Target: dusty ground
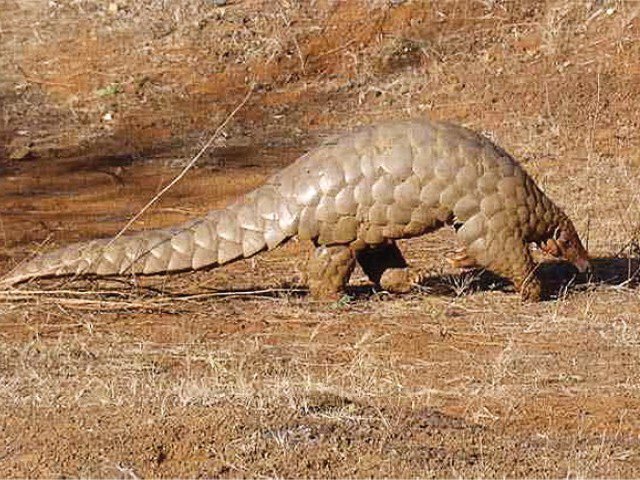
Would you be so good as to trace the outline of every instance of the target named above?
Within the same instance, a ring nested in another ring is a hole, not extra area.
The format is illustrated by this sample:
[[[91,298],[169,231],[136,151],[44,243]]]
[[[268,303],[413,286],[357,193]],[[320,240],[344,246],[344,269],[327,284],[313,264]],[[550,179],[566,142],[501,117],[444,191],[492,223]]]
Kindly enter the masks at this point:
[[[246,191],[326,135],[376,120],[424,115],[454,120],[486,133],[519,158],[548,193],[573,218],[595,259],[597,279],[575,279],[569,266],[546,264],[541,268],[556,300],[523,306],[510,287],[485,276],[460,276],[446,268],[443,255],[456,246],[449,231],[404,243],[409,259],[433,275],[420,290],[399,297],[373,291],[356,271],[350,297],[332,305],[312,302],[300,284],[300,267],[309,247],[299,243],[216,271],[131,282],[47,282],[0,294],[0,467],[3,477],[46,476],[138,477],[165,476],[275,477],[468,476],[635,477],[640,476],[640,305],[638,287],[640,160],[640,7],[637,2],[581,1],[304,2],[180,1],[4,0],[0,14],[0,271],[6,271],[33,252],[77,240],[113,234],[186,164],[253,84],[253,94],[198,166],[135,225],[139,228],[176,223],[205,212]]]

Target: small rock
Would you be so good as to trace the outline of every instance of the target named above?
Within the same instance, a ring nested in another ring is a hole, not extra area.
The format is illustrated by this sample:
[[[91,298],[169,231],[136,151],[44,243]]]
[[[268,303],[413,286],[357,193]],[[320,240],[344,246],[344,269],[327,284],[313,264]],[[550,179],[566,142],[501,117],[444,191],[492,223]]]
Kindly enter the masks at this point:
[[[210,0],[214,5],[219,7],[224,6],[227,4],[227,0]]]
[[[14,160],[20,160],[25,159],[30,155],[32,151],[30,147],[27,145],[16,148],[9,154],[9,159]]]
[[[114,14],[118,13],[119,7],[117,3],[113,2],[109,4],[108,9],[109,13]]]

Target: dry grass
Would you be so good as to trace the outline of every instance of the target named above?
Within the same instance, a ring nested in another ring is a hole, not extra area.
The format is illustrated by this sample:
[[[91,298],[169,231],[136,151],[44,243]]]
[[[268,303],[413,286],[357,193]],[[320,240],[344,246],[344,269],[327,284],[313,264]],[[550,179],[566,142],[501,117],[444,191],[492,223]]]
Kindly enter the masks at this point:
[[[135,225],[143,228],[182,222],[253,188],[276,168],[289,162],[318,137],[374,120],[425,114],[457,120],[484,132],[513,153],[574,220],[595,259],[596,278],[572,278],[570,269],[547,263],[540,270],[555,300],[524,306],[508,287],[487,276],[457,276],[445,266],[444,255],[456,246],[447,230],[402,244],[413,264],[432,273],[420,290],[398,297],[372,291],[356,271],[351,296],[333,304],[315,303],[306,296],[298,278],[308,247],[294,242],[271,253],[212,272],[124,282],[46,283],[0,293],[0,426],[3,431],[0,470],[6,476],[83,476],[136,478],[145,476],[396,477],[636,477],[640,469],[640,305],[637,291],[640,249],[638,101],[640,11],[633,2],[337,2],[231,2],[221,9],[210,2],[116,1],[117,11],[109,11],[109,2],[9,2],[0,15],[0,108],[0,164],[5,181],[0,197],[0,256],[4,272],[48,239],[47,245],[113,234],[184,166],[212,130],[246,93],[246,79],[256,78],[256,90],[208,156]],[[8,157],[26,145],[30,155],[21,161]]]

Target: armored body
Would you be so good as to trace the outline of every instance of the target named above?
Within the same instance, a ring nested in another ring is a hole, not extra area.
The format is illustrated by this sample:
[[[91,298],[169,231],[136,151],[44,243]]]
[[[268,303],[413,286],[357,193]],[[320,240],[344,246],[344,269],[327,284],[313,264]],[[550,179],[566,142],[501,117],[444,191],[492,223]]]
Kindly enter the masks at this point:
[[[447,224],[453,225],[466,252],[455,261],[458,266],[481,266],[511,280],[527,301],[540,299],[541,286],[535,275],[529,244],[535,241],[547,252],[573,262],[581,272],[589,267],[588,257],[569,218],[542,192],[519,164],[508,154],[483,136],[460,126],[424,120],[379,124],[332,139],[274,175],[263,185],[227,206],[178,227],[143,231],[132,235],[74,244],[42,255],[22,265],[1,281],[7,286],[37,277],[145,274],[193,270],[217,266],[275,248],[294,236],[315,242],[316,251],[309,263],[309,284],[312,294],[321,298],[332,298],[341,294],[357,261],[373,282],[391,290],[404,291],[411,285],[412,274],[394,240],[427,234]]]

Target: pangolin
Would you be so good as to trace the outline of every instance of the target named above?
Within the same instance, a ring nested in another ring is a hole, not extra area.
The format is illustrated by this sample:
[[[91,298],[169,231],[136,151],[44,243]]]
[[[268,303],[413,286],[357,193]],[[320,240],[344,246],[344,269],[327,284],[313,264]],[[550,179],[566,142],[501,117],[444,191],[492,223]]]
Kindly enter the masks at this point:
[[[368,126],[350,134],[336,137],[304,155],[268,179],[266,183],[222,209],[177,227],[148,230],[121,237],[78,243],[41,255],[19,266],[2,280],[5,287],[39,277],[146,274],[194,270],[217,266],[275,248],[294,236],[313,241],[316,247],[308,263],[309,290],[316,298],[335,298],[342,294],[357,261],[371,281],[389,290],[406,291],[414,278],[395,241],[421,235],[452,224],[465,252],[454,261],[458,266],[481,266],[512,281],[525,300],[535,301],[541,298],[541,286],[529,248],[531,243],[537,243],[545,252],[572,262],[580,272],[589,269],[589,258],[570,219],[539,188],[525,171],[509,154],[485,137],[466,128],[448,123],[425,120],[412,120]]]

